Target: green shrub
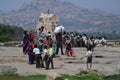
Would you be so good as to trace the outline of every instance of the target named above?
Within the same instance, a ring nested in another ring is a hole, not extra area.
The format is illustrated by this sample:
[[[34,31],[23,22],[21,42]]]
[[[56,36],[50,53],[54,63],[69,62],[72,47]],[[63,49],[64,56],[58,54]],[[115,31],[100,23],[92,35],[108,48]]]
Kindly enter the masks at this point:
[[[0,42],[5,42],[13,40],[22,40],[23,30],[22,28],[14,26],[6,25],[0,24]]]
[[[0,75],[0,80],[45,80],[46,78],[46,76],[44,75],[34,75],[26,76],[22,76],[10,74],[3,74],[5,75]]]

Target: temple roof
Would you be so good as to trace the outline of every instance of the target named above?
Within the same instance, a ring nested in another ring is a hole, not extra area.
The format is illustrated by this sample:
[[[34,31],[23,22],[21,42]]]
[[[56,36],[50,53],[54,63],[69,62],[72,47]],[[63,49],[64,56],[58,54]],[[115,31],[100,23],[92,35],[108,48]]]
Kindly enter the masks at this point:
[[[54,16],[56,14],[48,14],[40,13],[42,14],[38,17],[41,18],[50,18]]]

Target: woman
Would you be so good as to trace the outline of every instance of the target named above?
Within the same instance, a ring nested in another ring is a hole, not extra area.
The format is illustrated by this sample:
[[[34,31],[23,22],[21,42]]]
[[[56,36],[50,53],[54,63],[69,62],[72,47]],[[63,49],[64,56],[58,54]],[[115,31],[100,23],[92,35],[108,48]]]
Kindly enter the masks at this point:
[[[24,31],[23,38],[23,54],[26,54],[27,52],[29,42],[29,38],[27,33],[28,32]]]
[[[29,60],[28,64],[34,64],[34,63],[35,58],[34,60],[35,56],[33,53],[34,45],[33,41],[30,41],[28,47],[28,56]]]

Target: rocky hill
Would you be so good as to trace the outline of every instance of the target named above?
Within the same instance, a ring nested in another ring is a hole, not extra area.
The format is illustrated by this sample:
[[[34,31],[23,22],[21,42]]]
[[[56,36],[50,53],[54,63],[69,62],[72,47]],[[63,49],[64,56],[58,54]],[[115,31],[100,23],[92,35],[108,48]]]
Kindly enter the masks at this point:
[[[120,31],[120,17],[119,15],[115,15],[106,13],[103,11],[95,10],[91,11],[87,9],[79,7],[80,6],[75,6],[74,4],[67,2],[63,2],[56,0],[32,0],[32,1],[28,3],[24,3],[18,10],[9,12],[10,13],[0,14],[0,23],[9,24],[19,26],[26,28],[35,28],[36,24],[37,25],[40,13],[42,12],[47,13],[48,9],[49,9],[52,14],[55,11],[58,16],[59,16],[61,23],[61,24],[65,26],[67,30],[87,31],[91,31],[94,32],[98,31],[101,32],[105,32]]]

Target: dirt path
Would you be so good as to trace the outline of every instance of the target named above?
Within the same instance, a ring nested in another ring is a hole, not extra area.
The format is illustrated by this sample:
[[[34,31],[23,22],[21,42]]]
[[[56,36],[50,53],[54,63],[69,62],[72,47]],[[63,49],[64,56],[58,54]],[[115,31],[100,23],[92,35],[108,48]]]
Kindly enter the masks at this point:
[[[73,75],[81,71],[81,70],[85,70],[86,68],[86,59],[80,60],[77,59],[80,58],[80,57],[85,55],[86,49],[84,48],[77,48],[73,49],[75,50],[75,56],[77,57],[66,57],[66,55],[62,56],[61,55],[57,58],[54,58],[55,69],[46,70],[43,68],[36,69],[35,64],[31,65],[28,64],[28,60],[27,55],[23,55],[22,52],[22,48],[18,47],[0,47],[0,64],[2,65],[15,66],[17,69],[17,73],[20,75],[25,75],[42,74],[46,74],[52,71],[52,72],[56,72],[62,74],[68,74]],[[119,48],[105,47],[107,48],[103,47],[100,47],[96,48],[93,54],[94,58],[93,56],[93,68],[91,69],[96,70],[97,70],[101,72],[102,73],[107,75],[120,73],[120,50]]]

